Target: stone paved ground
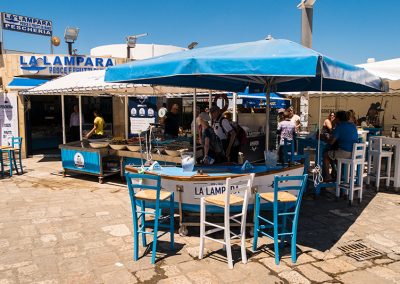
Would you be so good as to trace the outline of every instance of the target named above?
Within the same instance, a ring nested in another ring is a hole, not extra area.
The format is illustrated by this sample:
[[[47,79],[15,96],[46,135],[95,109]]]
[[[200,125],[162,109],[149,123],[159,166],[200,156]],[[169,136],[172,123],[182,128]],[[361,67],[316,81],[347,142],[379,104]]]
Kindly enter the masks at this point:
[[[62,178],[59,174],[60,162],[32,158],[24,161],[27,171],[24,175],[0,179],[0,283],[135,283],[139,282],[158,283],[312,283],[316,282],[337,283],[400,283],[400,194],[389,191],[376,193],[371,189],[366,188],[363,203],[349,208],[343,199],[336,203],[329,193],[317,200],[307,199],[303,202],[299,224],[298,249],[300,254],[296,265],[292,265],[288,253],[284,256],[280,265],[276,267],[270,248],[270,242],[262,238],[262,250],[256,253],[250,252],[251,238],[247,241],[249,262],[245,265],[240,262],[238,246],[234,250],[235,265],[233,270],[228,270],[224,255],[218,244],[210,243],[205,244],[209,253],[205,259],[198,261],[198,229],[190,229],[190,236],[182,237],[176,234],[176,253],[168,252],[168,242],[161,241],[156,266],[151,266],[149,255],[136,262],[132,261],[132,232],[130,204],[126,188],[115,179],[115,183],[100,185],[95,177],[73,178]],[[342,253],[337,247],[359,239],[365,244],[381,252],[382,256],[374,260],[356,261]]]

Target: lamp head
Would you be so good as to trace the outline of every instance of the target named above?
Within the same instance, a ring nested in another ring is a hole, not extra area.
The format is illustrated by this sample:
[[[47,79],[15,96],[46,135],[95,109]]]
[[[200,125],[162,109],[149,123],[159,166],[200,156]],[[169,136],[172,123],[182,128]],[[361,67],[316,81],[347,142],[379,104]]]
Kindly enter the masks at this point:
[[[73,27],[68,27],[65,29],[64,38],[66,42],[68,42],[72,43],[77,39],[79,31],[79,28]]]

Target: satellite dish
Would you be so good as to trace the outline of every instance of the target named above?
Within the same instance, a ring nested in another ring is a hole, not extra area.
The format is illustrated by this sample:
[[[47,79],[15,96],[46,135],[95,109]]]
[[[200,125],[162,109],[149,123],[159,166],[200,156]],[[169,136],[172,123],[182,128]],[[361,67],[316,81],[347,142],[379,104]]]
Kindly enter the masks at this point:
[[[60,44],[60,38],[56,36],[53,36],[51,39],[52,44],[55,46],[59,46]]]
[[[167,112],[167,109],[165,108],[160,108],[158,112],[158,116],[161,118],[165,116]]]

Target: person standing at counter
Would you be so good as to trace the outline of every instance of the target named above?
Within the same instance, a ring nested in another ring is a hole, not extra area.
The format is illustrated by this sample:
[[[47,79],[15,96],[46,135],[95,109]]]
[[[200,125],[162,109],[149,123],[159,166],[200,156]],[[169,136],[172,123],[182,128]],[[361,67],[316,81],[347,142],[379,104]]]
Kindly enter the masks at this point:
[[[201,137],[201,143],[203,147],[203,157],[202,162],[205,164],[210,164],[224,162],[225,158],[222,144],[218,137],[215,133],[213,129],[209,124],[210,118],[209,114],[205,112],[201,112],[198,117],[198,121],[200,125],[202,130]]]
[[[228,120],[222,115],[221,110],[218,106],[212,106],[210,110],[211,115],[212,119],[212,126],[216,135],[218,136],[222,143],[225,154],[227,161],[236,162],[238,161],[237,153],[234,148],[236,139],[236,133]]]
[[[104,137],[104,130],[105,122],[103,118],[98,110],[94,110],[93,113],[95,117],[94,121],[94,125],[92,129],[91,129],[89,133],[87,133],[86,138],[98,139]]]
[[[173,104],[170,110],[166,115],[165,122],[165,128],[164,133],[165,139],[169,139],[178,137],[179,130],[180,124],[179,105],[175,103],[176,104]]]
[[[300,116],[296,115],[294,109],[291,105],[287,110],[288,111],[290,120],[295,124],[296,128],[296,132],[299,132],[300,130],[301,123],[300,122]]]
[[[279,162],[283,164],[284,162],[284,150],[288,150],[289,149],[284,149],[284,139],[286,139],[289,141],[293,141],[296,130],[296,126],[294,122],[291,120],[289,112],[285,111],[283,115],[284,119],[284,120],[278,123],[277,132],[278,132],[280,136],[279,151],[278,149],[279,158]]]
[[[69,123],[71,134],[71,140],[74,141],[79,141],[80,139],[80,126],[79,113],[79,109],[78,105],[74,105],[73,110],[74,108],[74,112],[71,113],[70,120],[70,125]]]

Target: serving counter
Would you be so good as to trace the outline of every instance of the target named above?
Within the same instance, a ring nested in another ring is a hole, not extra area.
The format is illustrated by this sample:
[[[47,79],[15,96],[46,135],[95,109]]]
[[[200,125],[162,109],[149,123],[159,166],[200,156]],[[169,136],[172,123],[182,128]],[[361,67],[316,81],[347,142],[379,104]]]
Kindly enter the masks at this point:
[[[82,142],[78,141],[60,145],[58,146],[61,150],[61,155],[63,170],[63,175],[64,177],[68,171],[72,172],[88,174],[98,176],[99,180],[99,183],[103,183],[104,177],[120,173],[119,159],[116,155],[116,151],[107,147],[105,148],[93,148]]]

